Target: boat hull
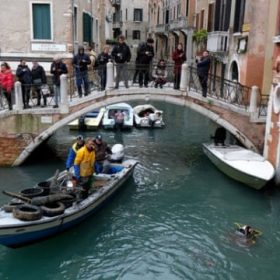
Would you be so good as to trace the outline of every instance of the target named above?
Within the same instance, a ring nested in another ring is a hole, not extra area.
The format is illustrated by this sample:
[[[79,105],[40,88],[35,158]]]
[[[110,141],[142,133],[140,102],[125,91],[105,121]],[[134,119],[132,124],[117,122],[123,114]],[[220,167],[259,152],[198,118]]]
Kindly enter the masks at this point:
[[[262,188],[267,184],[268,180],[269,179],[265,179],[248,174],[242,170],[240,170],[232,166],[226,161],[223,160],[219,157],[211,150],[211,146],[207,144],[203,144],[203,150],[204,152],[213,164],[221,171],[233,179],[249,186],[257,190],[261,189]]]
[[[3,211],[0,212],[0,244],[13,248],[21,247],[28,244],[33,243],[57,234],[75,226],[90,216],[115,194],[128,179],[132,175],[136,162],[126,170],[122,170],[126,173],[118,180],[112,179],[111,185],[106,185],[90,195],[84,200],[65,210],[64,214],[54,217],[45,217],[37,221],[29,222],[17,221],[17,224],[4,224],[1,220],[1,216],[4,215]],[[8,215],[13,216],[10,213]]]

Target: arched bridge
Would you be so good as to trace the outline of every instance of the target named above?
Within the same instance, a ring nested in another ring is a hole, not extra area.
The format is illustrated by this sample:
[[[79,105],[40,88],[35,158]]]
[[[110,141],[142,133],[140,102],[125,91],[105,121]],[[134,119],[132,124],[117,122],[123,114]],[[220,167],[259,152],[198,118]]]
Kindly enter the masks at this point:
[[[162,101],[181,106],[189,107],[210,119],[214,122],[224,127],[236,137],[242,143],[249,148],[261,152],[263,148],[265,126],[264,122],[251,122],[250,119],[252,117],[246,108],[226,103],[214,97],[202,98],[200,93],[190,89],[183,91],[175,90],[167,86],[162,89],[133,87],[115,90],[99,91],[94,91],[88,96],[81,98],[74,98],[69,102],[67,111],[62,105],[60,108],[44,108],[21,110],[17,110],[1,112],[0,116],[1,120],[0,127],[0,165],[5,166],[16,166],[22,164],[35,149],[44,141],[50,137],[56,130],[64,126],[71,121],[88,112],[100,107],[119,102],[127,102],[137,100],[147,103],[150,101]]]

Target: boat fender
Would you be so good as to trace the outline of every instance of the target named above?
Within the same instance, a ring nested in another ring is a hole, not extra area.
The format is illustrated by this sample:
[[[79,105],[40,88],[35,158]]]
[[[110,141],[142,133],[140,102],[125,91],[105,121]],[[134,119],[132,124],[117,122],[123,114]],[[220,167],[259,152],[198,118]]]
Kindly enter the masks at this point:
[[[42,206],[41,207],[42,213],[44,216],[51,217],[63,214],[65,209],[65,205],[61,202],[55,202],[53,203],[48,203]]]
[[[42,216],[42,214],[40,208],[36,206],[27,204],[23,204],[23,205],[18,206],[13,209],[13,216],[18,219],[20,220],[27,221],[32,221],[40,219]]]

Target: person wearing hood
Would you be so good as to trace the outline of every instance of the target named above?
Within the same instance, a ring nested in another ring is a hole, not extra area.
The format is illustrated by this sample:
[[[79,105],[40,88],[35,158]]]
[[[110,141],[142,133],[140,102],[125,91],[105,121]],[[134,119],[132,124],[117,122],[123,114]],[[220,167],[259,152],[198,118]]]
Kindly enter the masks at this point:
[[[53,76],[53,85],[55,101],[55,105],[52,107],[57,108],[58,108],[58,104],[60,101],[60,96],[61,98],[60,91],[60,76],[63,74],[67,74],[68,72],[66,65],[62,60],[60,56],[56,55],[53,60],[53,62],[51,65],[50,72]]]
[[[26,63],[26,61],[22,59],[19,64],[16,71],[16,76],[17,76],[19,81],[21,84],[22,91],[22,95],[24,107],[24,109],[29,108],[30,108],[29,103],[30,97],[30,93],[32,81],[32,76],[31,71]]]
[[[0,86],[2,90],[3,94],[7,100],[8,104],[9,110],[12,110],[12,92],[14,84],[14,78],[11,70],[10,67],[7,62],[3,62],[1,65],[0,80]]]
[[[82,92],[82,83],[84,87],[84,94],[86,97],[89,93],[88,71],[88,65],[90,65],[91,61],[88,55],[86,54],[83,46],[79,46],[78,52],[74,57],[72,63],[74,67],[76,76],[76,83],[78,90],[79,97],[82,97],[83,93]]]
[[[186,56],[184,50],[183,52],[183,47],[182,43],[179,43],[177,46],[176,50],[173,52],[172,57],[172,58],[174,62],[174,89],[178,89],[180,88],[181,72],[182,65],[186,59]]]

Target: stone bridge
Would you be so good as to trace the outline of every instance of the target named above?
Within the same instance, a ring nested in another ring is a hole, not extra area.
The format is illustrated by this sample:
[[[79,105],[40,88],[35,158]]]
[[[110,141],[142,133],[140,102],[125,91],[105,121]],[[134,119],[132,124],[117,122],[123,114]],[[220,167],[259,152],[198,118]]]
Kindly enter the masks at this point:
[[[0,113],[0,166],[17,166],[23,163],[28,157],[40,144],[46,140],[58,129],[64,126],[71,121],[88,112],[100,107],[119,102],[127,102],[137,100],[147,103],[150,101],[161,101],[176,105],[188,107],[212,120],[214,122],[224,127],[238,139],[242,143],[249,148],[262,153],[264,142],[265,125],[263,120],[256,121],[252,122],[252,116],[256,114],[256,110],[250,110],[251,113],[245,108],[229,104],[212,97],[202,98],[200,93],[188,89],[180,91],[174,90],[167,86],[162,89],[130,87],[129,89],[107,90],[102,92],[98,91],[94,91],[88,96],[81,98],[74,98],[70,101],[63,94],[60,108],[39,108],[22,110],[22,106],[19,106],[20,102],[20,96],[14,111],[5,111]],[[63,93],[63,82],[61,90]]]

